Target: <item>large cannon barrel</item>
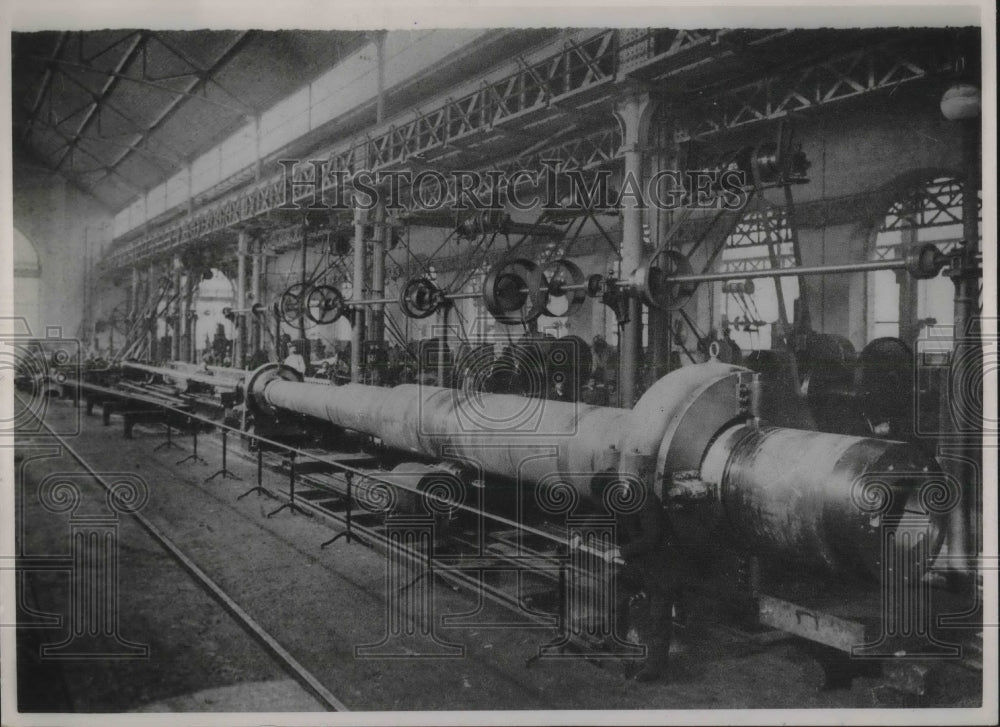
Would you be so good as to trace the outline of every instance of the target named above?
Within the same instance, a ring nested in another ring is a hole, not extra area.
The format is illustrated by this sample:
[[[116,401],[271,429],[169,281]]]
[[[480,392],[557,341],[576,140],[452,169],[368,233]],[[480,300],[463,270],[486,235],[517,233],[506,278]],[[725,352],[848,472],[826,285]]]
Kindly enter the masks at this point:
[[[191,366],[180,368],[161,367],[134,361],[122,361],[121,368],[161,376],[166,381],[179,384],[184,389],[189,382],[193,382],[221,388],[235,389],[238,385],[240,378],[245,372],[237,369],[224,369],[218,373],[214,373]]]
[[[610,434],[621,431],[632,414],[627,410],[501,394],[490,394],[409,383],[390,388],[353,384],[338,386],[298,382],[296,373],[286,368],[264,368],[252,374],[247,384],[247,403],[258,415],[290,412],[329,422],[337,426],[378,437],[386,447],[426,457],[458,460],[487,474],[533,482],[556,475],[588,497],[593,473],[615,468],[618,463],[617,440]]]
[[[783,552],[836,566],[861,563],[873,568],[880,560],[879,526],[904,510],[914,511],[913,494],[938,471],[935,464],[910,444],[762,425],[759,416],[768,412],[755,372],[715,361],[673,371],[651,387],[632,410],[420,385],[402,385],[390,388],[351,384],[343,386],[303,383],[297,371],[271,364],[255,371],[246,381],[247,404],[257,416],[298,414],[377,437],[387,447],[422,457],[460,463],[486,474],[531,483],[560,482],[572,485],[583,498],[590,498],[598,481],[606,481],[608,473],[641,480],[649,492],[665,499],[675,479],[699,477],[708,488],[714,487],[734,537],[756,549]],[[884,479],[891,493],[889,508],[876,513],[866,508],[865,478],[877,473],[895,473]]]

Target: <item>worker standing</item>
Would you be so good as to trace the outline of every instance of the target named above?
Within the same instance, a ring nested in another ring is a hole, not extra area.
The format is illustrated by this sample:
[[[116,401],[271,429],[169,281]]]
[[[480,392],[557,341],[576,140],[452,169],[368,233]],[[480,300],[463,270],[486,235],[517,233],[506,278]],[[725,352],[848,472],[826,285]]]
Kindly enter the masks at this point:
[[[306,371],[306,363],[304,358],[299,351],[299,347],[296,342],[293,346],[291,351],[283,362],[284,365],[294,369],[304,376]]]
[[[637,681],[648,682],[655,681],[666,675],[672,636],[673,609],[679,595],[679,584],[676,570],[677,556],[669,541],[669,529],[661,500],[647,488],[640,496],[643,503],[633,511],[615,513],[615,531],[618,548],[607,556],[622,564],[617,575],[617,591],[614,595],[616,628],[620,637],[629,637],[646,646],[646,657],[634,676]],[[602,498],[606,487],[644,487],[636,482],[624,482],[613,472],[595,477],[595,494]],[[623,500],[633,499],[627,495]]]

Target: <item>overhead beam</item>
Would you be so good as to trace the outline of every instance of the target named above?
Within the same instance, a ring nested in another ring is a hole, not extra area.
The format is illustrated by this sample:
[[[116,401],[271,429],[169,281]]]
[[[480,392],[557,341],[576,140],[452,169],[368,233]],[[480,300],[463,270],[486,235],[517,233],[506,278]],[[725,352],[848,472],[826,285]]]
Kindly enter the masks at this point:
[[[66,30],[58,35],[55,47],[46,66],[38,91],[30,111],[28,124],[21,136],[22,141],[29,142],[32,131],[32,125],[38,116],[43,102],[46,95],[49,91],[54,72],[51,62],[57,59],[65,47],[69,34]]]
[[[123,175],[119,172],[113,171],[114,175],[119,179],[121,183],[133,193],[140,197],[145,196],[146,191],[137,186],[134,182]],[[84,148],[77,146],[74,150],[86,155],[89,158],[98,164],[98,168],[93,170],[89,170],[89,172],[102,171],[108,170],[105,162]],[[52,126],[52,130],[56,132],[66,142],[68,146],[73,142],[73,138],[57,127]],[[69,179],[71,176],[66,174],[62,169],[53,167],[52,171],[65,176]],[[82,184],[78,179],[77,184]],[[94,194],[91,191],[87,194]],[[101,178],[106,178],[108,174]]]
[[[80,135],[75,137],[81,141],[110,144],[116,146],[129,148],[134,152],[149,158],[175,164],[179,162],[179,157],[156,153],[155,151],[137,146],[135,142],[124,141],[125,138],[135,138],[133,133],[123,135],[109,136],[96,136]],[[36,119],[32,124],[36,127],[56,131],[57,125]],[[17,128],[23,124],[14,123],[13,127]]]
[[[143,136],[146,132],[146,128],[142,126],[108,99],[103,102],[104,108],[117,116],[130,127],[132,136]],[[184,157],[179,151],[175,150],[163,143],[158,141],[158,146],[168,154],[171,162],[177,165],[183,165],[187,163]],[[64,74],[64,77],[79,87],[86,92],[90,93],[89,89],[76,79]]]
[[[956,57],[954,50],[943,52],[916,38],[887,42],[850,51],[799,67],[768,74],[752,82],[680,104],[684,110],[676,134],[676,141],[702,139],[731,129],[784,117],[863,95],[885,91],[910,82],[935,76],[953,70]]]
[[[459,98],[450,98],[440,107],[425,113],[416,113],[408,122],[398,125],[388,121],[362,139],[337,146],[325,153],[333,168],[351,169],[360,165],[374,171],[402,167],[413,157],[448,148],[461,140],[486,137],[493,129],[522,123],[530,116],[544,113],[554,101],[575,96],[583,91],[605,87],[609,90],[615,78],[616,57],[613,36],[617,31],[608,28],[577,42],[566,43],[555,52],[529,65],[523,64],[511,75],[483,86]],[[190,239],[189,235],[216,231],[219,223],[227,226],[248,219],[243,215],[251,210],[268,211],[284,202],[283,178],[278,175],[261,184],[228,197],[187,221],[157,235],[161,238]],[[504,103],[497,102],[497,93],[502,97]]]
[[[24,168],[38,171],[45,174],[59,177],[82,195],[93,200],[108,212],[112,211],[108,204],[94,194],[93,190],[86,186],[75,176],[62,171],[58,172],[53,169],[50,161],[45,160],[35,148],[29,145],[17,145],[14,150],[12,169],[16,177],[18,169]]]
[[[136,143],[142,142],[179,110],[182,100],[187,97],[197,98],[208,101],[205,97],[194,95],[206,82],[206,78],[217,72],[230,61],[252,36],[253,31],[242,31],[205,72],[206,76],[196,78],[188,85],[183,94],[175,97],[148,126],[145,131],[140,133]],[[114,171],[126,159],[131,152],[127,150],[110,163],[109,168]]]
[[[134,37],[121,57],[99,93],[93,97],[93,103],[86,113],[84,118],[77,129],[69,146],[56,163],[56,171],[60,170],[71,152],[77,145],[78,137],[84,133],[99,112],[101,105],[113,91],[118,84],[120,71],[124,70],[137,56],[146,38],[145,33],[139,32]],[[52,59],[52,63],[63,65],[68,62],[58,59]],[[82,69],[90,71],[98,71],[92,67],[81,64]]]
[[[28,59],[41,62],[51,62],[63,67],[86,71],[108,76],[113,79],[126,81],[147,87],[169,95],[193,98],[243,116],[245,112],[241,109],[204,96],[199,96],[187,91],[183,91],[163,86],[148,80],[125,74],[117,70],[104,70],[83,64],[62,59],[51,61],[38,56],[28,56]],[[201,79],[197,79],[196,83],[201,82]]]
[[[151,35],[171,53],[193,69],[193,74],[200,80],[201,84],[211,83],[243,109],[245,114],[256,116],[260,110],[244,102],[219,83],[213,76],[221,67],[218,60],[207,68],[202,68],[186,53],[167,40],[162,33],[154,31]],[[234,45],[242,43],[251,32],[245,31],[232,42],[220,55],[220,59],[230,53]],[[193,83],[192,87],[197,89],[198,83]]]
[[[613,92],[619,82],[627,78],[616,65],[624,62],[616,45],[603,36],[624,31],[603,31],[564,47],[544,59],[518,63],[516,72],[457,99],[449,98],[444,105],[400,123],[398,115],[359,140],[339,144],[314,156],[328,161],[332,169],[351,171],[363,166],[374,171],[401,168],[455,146],[457,140],[487,141],[501,136],[506,129],[521,129],[557,103],[577,105],[584,99],[580,92],[595,89],[587,98]],[[285,202],[282,177],[276,176],[221,199],[175,223],[119,247],[104,262],[113,268],[131,260],[179,245],[271,212]],[[914,41],[893,41],[857,52],[869,55],[879,72],[859,89],[852,86],[826,88],[807,104],[811,109],[865,93],[877,92],[945,70],[954,59],[943,57],[918,38]],[[747,119],[728,111],[747,88],[742,86],[712,97],[717,103],[706,109],[707,127],[696,129],[682,118],[678,126],[678,138],[704,137],[738,125],[770,120],[795,111],[794,105],[774,103]],[[621,150],[608,150],[605,142],[615,136],[608,128],[600,128],[601,143],[590,142],[593,126],[558,145],[560,154],[580,169],[621,159]],[[673,63],[684,64],[683,54],[700,54],[713,40],[691,33],[665,52],[653,53],[658,49],[650,42],[632,44],[630,53],[639,49],[658,62],[676,52]],[[502,164],[508,169],[523,168],[539,159],[537,154],[522,154]],[[629,68],[642,68],[647,60],[630,58]],[[812,65],[788,72],[802,78]],[[580,55],[596,51],[604,54],[582,60]],[[836,65],[839,55],[823,62]],[[673,99],[675,106],[683,106],[680,99]]]

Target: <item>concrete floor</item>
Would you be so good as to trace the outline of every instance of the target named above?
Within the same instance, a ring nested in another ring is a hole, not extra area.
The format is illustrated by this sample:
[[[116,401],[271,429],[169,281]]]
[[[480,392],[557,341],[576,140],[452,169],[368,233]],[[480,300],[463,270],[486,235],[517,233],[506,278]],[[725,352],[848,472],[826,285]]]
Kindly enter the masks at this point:
[[[324,523],[287,512],[266,519],[275,502],[254,495],[237,501],[254,477],[254,468],[231,456],[230,467],[246,479],[201,481],[219,467],[219,446],[203,437],[201,452],[210,464],[174,464],[188,452],[153,450],[163,436],[137,427],[135,440],[123,440],[119,421],[102,428],[99,417],[83,418],[83,429],[70,443],[99,472],[131,472],[143,477],[151,489],[143,513],[351,710],[389,710],[809,708],[896,706],[977,706],[982,676],[952,663],[938,665],[930,691],[919,697],[888,689],[877,675],[855,678],[847,688],[823,689],[824,674],[812,645],[792,639],[759,644],[694,620],[679,636],[669,681],[645,685],[623,679],[617,666],[598,667],[586,661],[544,660],[526,668],[525,661],[556,634],[548,629],[485,626],[442,630],[443,637],[466,646],[462,659],[355,659],[354,646],[378,641],[385,631],[385,560],[377,551],[341,541],[323,551],[317,546],[332,535]],[[124,517],[120,526],[120,635],[151,647],[145,660],[54,661],[38,659],[38,645],[63,639],[66,627],[22,630],[19,635],[19,691],[22,711],[315,711],[322,706],[290,676],[130,518]],[[67,515],[49,513],[39,505],[35,490],[47,474],[80,470],[66,454],[28,461],[40,452],[26,446],[53,442],[41,437],[17,442],[25,476],[22,488],[26,552],[58,554],[68,551]],[[66,573],[40,572],[26,576],[26,603],[39,611],[66,614],[69,585]],[[437,587],[437,613],[464,613],[474,606],[468,594]],[[46,419],[64,425],[83,413],[63,401],[53,401]],[[85,507],[100,509],[105,492],[92,482],[82,485]],[[481,620],[508,620],[510,615],[487,606]],[[284,489],[284,479],[267,473],[273,489]]]

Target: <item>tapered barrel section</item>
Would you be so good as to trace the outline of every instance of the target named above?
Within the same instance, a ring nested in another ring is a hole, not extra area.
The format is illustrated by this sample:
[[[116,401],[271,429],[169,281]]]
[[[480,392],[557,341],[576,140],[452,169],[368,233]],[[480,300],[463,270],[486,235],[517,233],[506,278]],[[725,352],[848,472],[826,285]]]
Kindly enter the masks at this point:
[[[386,447],[426,457],[465,462],[471,470],[525,482],[535,482],[555,476],[571,485],[584,497],[589,497],[593,474],[616,469],[619,459],[618,438],[625,429],[633,426],[634,416],[630,410],[509,395],[462,391],[458,389],[408,384],[389,388],[352,384],[342,386],[302,383],[296,380],[284,369],[272,369],[253,373],[247,385],[248,402],[257,412],[270,413],[286,412],[307,416],[379,438]]]

